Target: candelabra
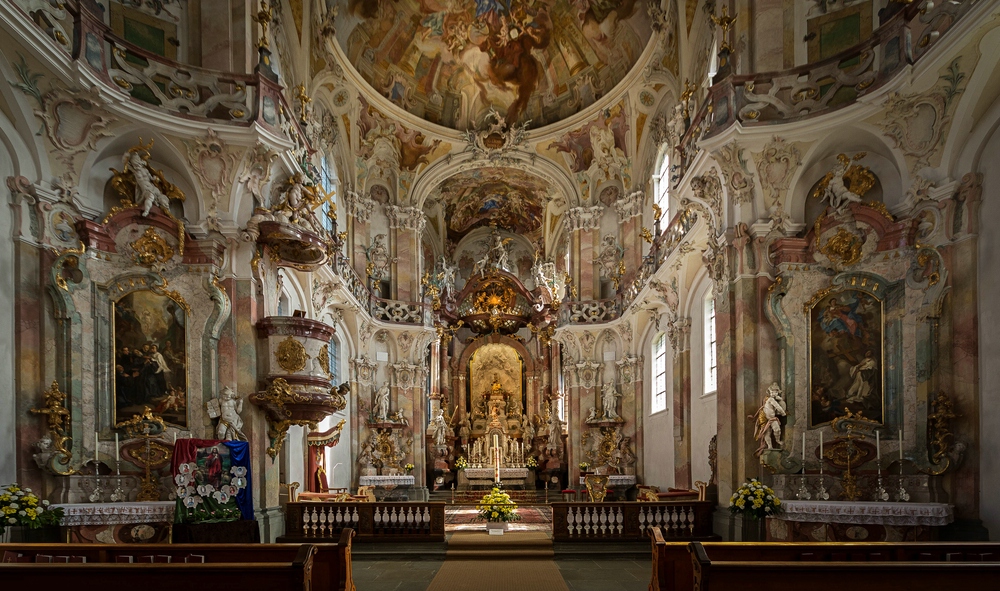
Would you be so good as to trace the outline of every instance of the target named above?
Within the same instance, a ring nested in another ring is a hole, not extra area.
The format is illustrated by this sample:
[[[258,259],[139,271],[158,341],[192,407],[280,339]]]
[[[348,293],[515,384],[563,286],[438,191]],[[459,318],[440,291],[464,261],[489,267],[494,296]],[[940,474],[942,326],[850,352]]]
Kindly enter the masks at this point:
[[[801,473],[799,481],[799,488],[796,494],[796,498],[799,500],[810,500],[811,496],[806,486],[805,479],[805,466],[803,465],[802,473]]]
[[[113,502],[122,502],[127,499],[126,494],[122,486],[122,480],[120,470],[120,461],[116,461],[116,486],[109,499]]]
[[[881,460],[879,459],[877,463],[877,486],[875,490],[875,501],[889,501],[889,494],[883,485],[883,478],[881,472]]]
[[[93,490],[89,496],[89,500],[93,503],[100,503],[102,500],[104,491],[101,482],[99,472],[99,463],[95,461],[94,477],[95,481],[95,485]]]
[[[896,501],[901,502],[906,502],[910,500],[910,496],[904,487],[903,480],[903,471],[902,458],[899,463],[899,475],[898,477],[899,487],[896,493]]]
[[[820,463],[819,486],[816,493],[816,500],[829,500],[830,496],[828,492],[825,488],[824,473],[824,461],[821,455],[820,459]]]

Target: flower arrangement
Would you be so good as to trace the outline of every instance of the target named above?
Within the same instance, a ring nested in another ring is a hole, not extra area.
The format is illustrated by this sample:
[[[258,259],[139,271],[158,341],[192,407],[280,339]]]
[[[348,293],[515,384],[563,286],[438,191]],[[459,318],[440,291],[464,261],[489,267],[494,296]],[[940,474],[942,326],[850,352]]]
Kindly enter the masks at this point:
[[[198,522],[218,522],[242,519],[242,513],[237,504],[236,497],[247,485],[247,468],[242,466],[232,466],[225,478],[221,479],[218,487],[208,482],[199,482],[199,473],[196,466],[190,463],[184,463],[179,466],[174,481],[176,486],[175,495],[185,509],[184,516],[185,521]]]
[[[538,466],[538,462],[534,456],[529,456],[526,460],[526,466],[529,468],[535,468]]]
[[[460,456],[455,462],[455,466],[457,470],[463,470],[468,467],[468,463],[464,456]]]
[[[404,467],[404,471],[408,474],[409,474],[414,470],[415,466],[411,463],[407,463]]]
[[[0,491],[0,534],[4,533],[7,526],[24,526],[30,529],[37,529],[41,527],[58,525],[63,515],[63,508],[50,508],[50,502],[39,498],[30,488],[21,488],[15,482]]]
[[[491,492],[487,494],[482,498],[477,506],[479,513],[477,519],[481,521],[496,522],[507,522],[520,520],[520,516],[516,513],[517,505],[508,494],[498,487],[493,487]]]
[[[743,483],[739,489],[731,496],[729,509],[731,513],[745,515],[754,519],[759,519],[777,514],[782,512],[781,502],[772,489],[755,479],[751,479],[751,481]]]
[[[582,462],[578,464],[578,466],[580,470],[585,472],[586,471],[590,468],[590,464],[587,462]]]

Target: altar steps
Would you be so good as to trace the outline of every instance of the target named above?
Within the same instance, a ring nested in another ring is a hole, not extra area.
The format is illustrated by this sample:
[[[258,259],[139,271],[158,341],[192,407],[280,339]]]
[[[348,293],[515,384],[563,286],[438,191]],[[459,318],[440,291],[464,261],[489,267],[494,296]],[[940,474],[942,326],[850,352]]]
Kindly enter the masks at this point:
[[[454,491],[454,497],[451,490],[440,490],[430,492],[428,501],[452,504],[453,499],[455,504],[475,505],[488,491],[478,490]],[[559,500],[558,494],[549,493],[547,502],[544,490],[507,490],[513,501],[520,505],[542,505]]]

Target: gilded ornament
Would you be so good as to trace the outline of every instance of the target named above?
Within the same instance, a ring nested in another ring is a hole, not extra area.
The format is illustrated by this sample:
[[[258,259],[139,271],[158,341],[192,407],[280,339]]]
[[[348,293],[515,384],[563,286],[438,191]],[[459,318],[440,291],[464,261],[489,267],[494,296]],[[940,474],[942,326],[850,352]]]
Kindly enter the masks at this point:
[[[839,228],[836,234],[828,239],[826,243],[818,250],[834,263],[844,266],[852,266],[861,260],[863,243],[859,237],[843,228]]]
[[[330,363],[329,352],[329,348],[327,344],[324,344],[320,349],[317,356],[317,359],[319,362],[325,375],[331,376],[329,369]]]
[[[174,251],[166,241],[157,233],[153,227],[148,227],[143,235],[129,246],[135,251],[137,263],[144,266],[150,267],[158,263],[163,263],[171,259],[174,255]]]
[[[862,198],[875,184],[876,178],[869,168],[858,164],[857,161],[867,156],[867,152],[860,152],[850,157],[845,154],[840,154],[836,157],[844,170],[842,177],[847,190]],[[811,194],[812,198],[822,198],[835,175],[835,171],[830,171],[819,182]]]
[[[66,393],[61,392],[58,382],[54,380],[49,389],[43,393],[44,404],[43,408],[33,408],[28,410],[33,414],[46,415],[48,424],[48,435],[52,442],[52,446],[56,455],[50,456],[49,467],[59,475],[68,475],[77,472],[68,466],[72,458],[72,438],[68,435],[71,419],[70,412],[65,406]],[[57,457],[61,464],[67,466],[66,470],[58,470],[54,461]]]
[[[306,366],[307,362],[310,357],[307,353],[304,345],[291,336],[289,336],[277,346],[275,357],[280,367],[289,373],[295,373],[303,370]]]
[[[950,451],[954,437],[950,429],[951,421],[960,416],[954,412],[954,405],[950,397],[943,392],[939,392],[931,404],[933,412],[927,416],[932,435],[931,445],[933,449],[933,463],[939,464],[945,461],[947,466],[949,462],[947,456]]]

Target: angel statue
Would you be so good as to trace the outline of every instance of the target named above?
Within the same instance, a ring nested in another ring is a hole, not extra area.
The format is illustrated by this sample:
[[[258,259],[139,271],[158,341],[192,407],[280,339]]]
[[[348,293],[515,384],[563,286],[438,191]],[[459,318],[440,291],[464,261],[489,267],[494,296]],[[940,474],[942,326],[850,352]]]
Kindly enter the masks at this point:
[[[616,390],[614,385],[611,381],[604,384],[602,392],[602,402],[603,418],[610,420],[614,420],[619,418],[616,408],[617,398],[621,396]]]
[[[148,216],[154,203],[164,211],[169,211],[169,198],[153,183],[153,177],[148,168],[146,159],[137,150],[129,152],[127,163],[128,168],[133,174],[135,181],[135,192],[133,200],[136,205],[142,208],[142,217]]]
[[[838,163],[820,182],[814,195],[822,191],[820,195],[821,200],[828,201],[833,210],[838,211],[851,202],[860,203],[863,195],[868,189],[868,183],[864,182],[857,193],[848,188],[848,184],[853,178],[851,173],[856,171],[850,171],[852,158],[840,153],[837,157]],[[853,161],[863,158],[866,154],[862,152],[854,156]],[[860,167],[863,176],[869,176],[870,172],[866,175],[867,169]]]
[[[216,437],[221,440],[233,440],[244,441],[248,440],[241,430],[244,423],[239,415],[242,410],[243,400],[230,387],[226,386],[222,390],[218,398],[208,401],[206,405],[210,417],[220,419],[216,428]]]
[[[773,383],[767,390],[767,396],[761,406],[754,415],[750,415],[750,419],[755,419],[756,423],[755,437],[760,443],[757,452],[758,456],[764,449],[782,449],[782,432],[780,417],[785,417],[787,412],[785,402],[782,397],[782,391],[777,383]]]

